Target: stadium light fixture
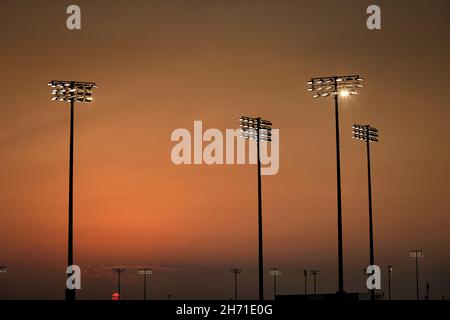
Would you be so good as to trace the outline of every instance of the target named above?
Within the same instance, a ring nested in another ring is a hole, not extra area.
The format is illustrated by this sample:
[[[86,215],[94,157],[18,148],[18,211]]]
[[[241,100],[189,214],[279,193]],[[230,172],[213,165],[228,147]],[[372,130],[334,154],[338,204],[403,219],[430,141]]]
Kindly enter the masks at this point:
[[[264,300],[264,278],[263,255],[263,239],[262,216],[262,198],[261,175],[260,145],[260,141],[267,142],[271,142],[271,136],[272,124],[269,120],[265,120],[259,117],[254,118],[252,117],[243,116],[239,119],[240,123],[240,127],[239,134],[241,138],[256,140],[257,144],[257,163],[258,185],[258,250],[259,266],[258,270],[259,280],[259,300]]]
[[[48,84],[51,88],[52,101],[66,102],[70,103],[70,126],[69,157],[69,182],[68,227],[68,267],[70,267],[74,264],[73,261],[73,161],[74,153],[73,155],[74,141],[74,106],[75,102],[82,103],[92,103],[92,90],[98,86],[92,82],[67,81],[55,80],[51,80]],[[65,293],[65,300],[75,300],[76,298],[75,289],[66,288]],[[72,275],[72,273],[68,273],[67,276],[68,280]]]
[[[369,245],[370,249],[369,254],[369,265],[375,265],[374,256],[373,226],[372,198],[371,172],[370,142],[378,142],[378,129],[374,128],[369,125],[364,125],[354,124],[352,128],[353,128],[353,139],[364,141],[366,143],[367,159],[368,181],[368,196],[369,218]],[[370,291],[371,300],[375,300],[375,288]]]
[[[342,209],[341,186],[340,150],[339,129],[339,97],[345,98],[350,96],[357,95],[358,89],[362,88],[362,83],[363,79],[358,75],[340,76],[334,76],[322,77],[316,78],[312,78],[307,82],[308,86],[307,91],[312,93],[314,98],[329,97],[334,97],[335,113],[336,145],[337,178],[337,213],[338,217],[337,221],[338,227],[338,295],[344,295],[344,273],[343,250],[342,227]]]

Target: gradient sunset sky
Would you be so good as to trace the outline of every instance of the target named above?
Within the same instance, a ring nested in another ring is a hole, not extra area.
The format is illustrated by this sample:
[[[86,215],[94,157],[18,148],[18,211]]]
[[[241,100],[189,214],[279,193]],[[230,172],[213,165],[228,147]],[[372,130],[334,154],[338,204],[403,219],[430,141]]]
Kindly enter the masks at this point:
[[[171,160],[171,132],[179,127],[193,130],[193,120],[202,120],[204,128],[237,128],[240,115],[260,116],[271,120],[280,131],[280,169],[277,175],[263,177],[264,235],[267,297],[272,297],[268,269],[275,266],[283,268],[278,293],[296,293],[303,290],[302,269],[321,269],[318,291],[331,293],[337,289],[336,171],[333,104],[331,99],[313,99],[305,89],[310,77],[340,74],[359,74],[366,80],[358,95],[342,101],[340,107],[345,284],[346,292],[365,292],[362,271],[369,258],[366,155],[363,144],[351,139],[352,123],[371,124],[380,130],[380,142],[372,147],[372,166],[376,263],[385,269],[388,264],[394,265],[393,298],[415,298],[414,262],[407,256],[410,249],[423,249],[425,257],[421,262],[421,296],[425,295],[425,283],[430,282],[432,298],[450,297],[450,229],[449,146],[450,2],[446,0],[337,1],[137,0],[129,1],[77,0],[82,12],[82,31],[69,31],[66,27],[66,8],[75,1],[49,1],[0,0],[0,67],[0,265],[8,265],[8,273],[0,275],[0,298],[62,299],[64,295],[67,237],[69,109],[67,104],[51,102],[48,81],[54,79],[98,82],[93,104],[75,106],[75,150],[74,209],[75,263],[83,268],[80,299],[110,299],[116,283],[110,268],[117,265],[154,267],[150,287],[151,297],[162,299],[170,292],[174,298],[225,299],[232,297],[232,280],[227,268],[237,265],[243,269],[240,298],[257,298],[257,189],[256,168],[252,165],[174,165]],[[131,270],[124,275],[123,294],[126,299],[141,298],[141,279]],[[373,31],[366,29],[366,8],[375,3],[382,9],[382,30]],[[387,278],[383,272],[383,290]]]

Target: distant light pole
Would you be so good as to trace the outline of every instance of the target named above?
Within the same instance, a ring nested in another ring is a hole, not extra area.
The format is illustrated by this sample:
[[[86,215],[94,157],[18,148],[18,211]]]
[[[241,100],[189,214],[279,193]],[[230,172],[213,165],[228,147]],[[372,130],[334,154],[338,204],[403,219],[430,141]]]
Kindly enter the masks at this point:
[[[311,270],[309,271],[311,276],[312,275],[313,275],[314,291],[314,296],[317,293],[316,288],[316,276],[321,272],[318,270]]]
[[[281,275],[281,269],[277,268],[274,268],[270,269],[270,275],[273,276],[274,282],[274,300],[276,299],[277,291],[277,277]]]
[[[118,274],[118,285],[117,290],[119,295],[118,300],[122,300],[121,289],[121,274],[125,272],[127,270],[124,268],[113,268],[113,272],[114,272]]]
[[[308,270],[303,270],[304,280],[304,293],[306,297],[307,294],[307,282]]]
[[[367,267],[363,267],[363,276],[366,282],[365,283],[369,294],[370,294],[370,290],[367,286],[368,275],[369,275],[367,271]]]
[[[428,283],[426,283],[426,293],[425,300],[430,300],[430,284]]]
[[[258,185],[258,239],[259,273],[259,300],[264,300],[264,276],[263,253],[263,238],[262,215],[262,203],[261,172],[260,149],[260,141],[271,142],[271,129],[272,123],[259,117],[255,118],[242,116],[239,120],[241,129],[240,136],[244,138],[256,140],[257,144],[257,163]]]
[[[75,102],[88,103],[92,103],[92,89],[97,87],[96,83],[90,82],[67,81],[53,80],[47,84],[52,88],[51,95],[52,93],[52,101],[70,102],[70,124],[69,169],[69,180],[68,229],[68,267],[73,266],[73,183],[74,133],[74,106]],[[65,300],[76,300],[76,293],[75,289],[65,288]],[[67,277],[69,278],[72,274],[68,272]]]
[[[7,273],[7,266],[0,266],[0,273]]]
[[[391,300],[391,275],[393,271],[393,267],[392,265],[388,265],[388,300]]]
[[[150,268],[141,268],[143,269],[139,269],[138,272],[139,275],[143,275],[144,283],[144,287],[143,299],[146,300],[147,300],[147,275],[151,275],[153,274],[153,270]]]
[[[419,300],[419,267],[418,258],[423,258],[423,251],[421,250],[410,250],[409,254],[410,256],[410,258],[415,258],[416,272],[416,299]]]
[[[378,130],[370,125],[362,125],[354,124],[352,128],[353,128],[353,138],[355,139],[364,141],[366,143],[367,157],[368,181],[368,196],[369,218],[369,225],[370,259],[370,265],[374,265],[374,253],[373,230],[373,225],[372,202],[371,172],[370,151],[370,142],[378,142]],[[375,300],[375,288],[370,291],[371,300]]]
[[[338,295],[344,295],[344,277],[343,248],[342,225],[342,212],[341,189],[340,149],[339,132],[339,118],[338,107],[339,97],[346,97],[357,94],[357,89],[362,88],[361,82],[364,80],[358,75],[353,75],[351,76],[336,76],[316,78],[312,78],[308,83],[309,87],[307,90],[311,92],[315,92],[313,96],[314,98],[334,96],[335,108],[336,149],[337,173],[337,207],[338,219],[337,218],[338,229]]]
[[[237,300],[238,298],[238,276],[242,271],[242,269],[236,268],[230,268],[229,273],[230,271],[230,274],[234,275],[234,299]]]

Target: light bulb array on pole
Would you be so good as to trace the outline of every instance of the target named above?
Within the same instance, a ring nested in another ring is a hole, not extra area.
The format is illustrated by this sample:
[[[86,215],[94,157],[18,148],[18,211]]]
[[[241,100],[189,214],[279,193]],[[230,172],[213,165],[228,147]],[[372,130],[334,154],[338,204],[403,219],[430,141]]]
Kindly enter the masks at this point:
[[[259,117],[256,118],[243,116],[239,119],[240,123],[240,132],[239,134],[241,138],[256,140],[257,144],[257,166],[258,188],[258,262],[259,290],[259,300],[264,300],[264,274],[263,251],[263,238],[262,215],[262,197],[261,174],[260,145],[261,141],[266,142],[271,142],[271,129],[272,123]]]
[[[344,273],[343,250],[342,219],[341,177],[340,154],[339,123],[339,96],[344,98],[358,94],[358,89],[362,88],[362,83],[363,79],[358,75],[350,75],[348,76],[334,76],[313,78],[307,82],[308,86],[307,91],[312,92],[314,98],[329,97],[334,97],[335,113],[336,145],[337,182],[337,214],[338,236],[338,295],[342,296],[344,293]]]
[[[56,80],[51,80],[48,84],[51,88],[52,101],[66,102],[70,103],[70,129],[69,152],[69,182],[68,227],[68,260],[67,267],[70,267],[74,264],[73,259],[73,169],[74,147],[74,106],[75,102],[82,103],[91,103],[93,99],[92,96],[92,89],[99,87],[93,82],[66,81]],[[65,300],[75,300],[76,298],[75,289],[65,288]],[[67,277],[68,279],[73,275],[68,272]]]
[[[371,167],[370,146],[370,142],[378,142],[378,129],[374,128],[369,125],[364,125],[354,124],[352,128],[353,128],[353,139],[364,141],[366,145],[367,157],[368,183],[368,197],[369,219],[369,265],[375,265],[374,257],[373,222],[372,199]],[[371,300],[375,300],[375,289],[371,289],[370,294]]]

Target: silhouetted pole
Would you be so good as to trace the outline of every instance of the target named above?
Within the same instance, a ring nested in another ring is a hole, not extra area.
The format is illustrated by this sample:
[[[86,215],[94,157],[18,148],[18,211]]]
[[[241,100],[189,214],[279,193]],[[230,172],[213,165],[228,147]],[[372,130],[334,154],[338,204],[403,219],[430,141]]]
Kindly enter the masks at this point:
[[[393,271],[393,267],[392,265],[388,265],[388,300],[391,300],[391,275]]]
[[[313,281],[314,279],[313,283],[314,281],[314,295],[317,293],[316,288],[316,274],[314,274]]]
[[[314,296],[317,293],[316,288],[316,279],[317,275],[321,272],[318,270],[312,270],[311,269],[310,274],[313,275],[314,291]]]
[[[121,274],[119,271],[118,276],[118,286],[119,300],[121,300]]]
[[[417,255],[415,260],[416,262],[416,295],[418,301],[419,299],[419,269],[418,258]]]
[[[362,125],[354,124],[352,128],[353,128],[353,138],[358,140],[362,140],[366,142],[367,159],[368,181],[368,197],[369,219],[369,233],[370,261],[370,265],[374,265],[374,252],[373,229],[372,199],[371,174],[370,148],[370,142],[378,142],[378,129],[374,128],[369,125]],[[371,300],[375,300],[375,288],[370,291]]]
[[[374,252],[373,231],[373,225],[372,204],[372,198],[371,177],[370,155],[370,139],[366,139],[367,154],[367,158],[368,180],[368,191],[369,213],[369,226],[370,248],[370,265],[374,265],[375,264],[374,259]],[[375,300],[375,289],[371,289],[371,300]]]
[[[242,270],[243,269],[236,268],[232,268],[228,271],[234,276],[234,300],[237,300],[238,298],[238,274],[240,274]]]
[[[307,294],[307,282],[308,270],[303,270],[304,278],[304,293],[306,297]]]
[[[308,83],[309,86],[308,91],[316,91],[316,93],[312,96],[316,98],[323,97],[334,96],[335,114],[336,146],[337,183],[337,206],[338,244],[338,290],[337,294],[341,297],[344,293],[344,279],[343,246],[342,217],[341,183],[340,147],[339,130],[339,96],[346,97],[357,94],[356,88],[363,88],[360,83],[363,79],[356,75],[352,76],[337,76],[316,78],[312,78]]]
[[[371,177],[370,156],[370,142],[367,140],[366,144],[367,148],[367,157],[368,179],[368,190],[369,212],[369,226],[370,248],[370,265],[373,266],[374,264],[374,252],[373,231],[373,224],[372,203],[372,198]],[[371,289],[371,300],[375,300],[375,289]]]
[[[73,264],[73,170],[74,148],[74,101],[88,103],[92,102],[92,89],[97,87],[96,83],[88,82],[65,81],[53,80],[47,84],[52,87],[52,101],[70,102],[70,130],[69,153],[69,183],[68,216],[68,261],[67,267],[71,267]],[[69,289],[66,285],[65,292],[65,300],[76,300],[76,293],[75,289]],[[73,273],[68,273],[67,278],[69,279]]]
[[[72,98],[70,101],[70,140],[69,163],[69,193],[68,231],[68,266],[73,266],[73,159],[74,137],[74,101]],[[76,293],[75,289],[66,288],[66,300],[75,300],[76,296],[75,293]],[[71,277],[71,273],[66,276]],[[73,82],[70,87],[73,88]]]
[[[340,158],[340,150],[339,127],[339,123],[338,100],[338,95],[334,95],[335,105],[335,117],[336,139],[336,150],[337,172],[337,198],[338,220],[338,261],[339,269],[338,273],[339,281],[338,293],[343,294],[344,290],[344,285],[343,262],[343,246],[342,223],[342,211],[341,188],[341,181]]]
[[[238,279],[237,272],[234,276],[235,284],[235,300],[237,300],[238,292],[237,294],[238,290]]]
[[[257,123],[258,127],[257,134],[257,163],[258,185],[258,240],[259,246],[258,244],[259,250],[259,300],[264,300],[264,273],[263,268],[264,270],[263,259],[263,245],[262,208],[262,200],[261,177],[261,173],[260,150],[260,145],[259,132],[260,118],[257,118]]]
[[[366,140],[367,158],[368,180],[368,189],[369,219],[369,223],[370,245],[370,265],[374,265],[374,253],[373,232],[373,222],[372,201],[372,192],[371,181],[370,148],[370,140],[368,139]],[[374,295],[374,290],[372,290],[372,300]]]
[[[263,252],[263,237],[262,214],[262,199],[261,176],[260,146],[260,141],[271,142],[271,127],[272,123],[270,121],[264,120],[259,117],[255,118],[241,116],[240,120],[241,132],[241,137],[257,140],[257,163],[258,185],[258,255],[259,261],[258,265],[259,275],[259,300],[264,300],[264,275]]]
[[[274,281],[274,300],[276,299],[277,289],[276,291],[277,287],[277,283],[276,282],[277,276],[275,276],[273,277]]]
[[[144,300],[147,300],[147,274],[144,274],[144,298],[143,296]]]
[[[281,269],[277,268],[272,268],[270,271],[270,275],[272,275],[274,280],[273,284],[274,292],[274,300],[276,299],[277,291],[277,278],[280,274],[281,276]]]
[[[366,284],[366,288],[367,286],[367,282],[368,276],[367,267],[363,267],[363,275],[366,282],[365,282]],[[370,296],[370,290],[371,289],[367,288],[369,294]]]
[[[147,275],[151,275],[153,272],[153,270],[149,268],[143,268],[138,270],[138,274],[143,275],[144,282],[143,289],[144,287],[143,299],[146,300],[147,300]]]
[[[3,273],[7,273],[7,266],[0,266],[0,274]]]
[[[421,259],[423,256],[423,251],[421,250],[411,250],[410,253],[410,257],[415,258],[416,274],[416,299],[419,300],[419,265],[418,260],[419,256]]]
[[[419,272],[418,257],[416,256],[416,285],[416,292],[417,300],[419,300]]]
[[[119,296],[119,300],[122,300],[121,289],[121,274],[125,272],[127,270],[124,268],[113,268],[113,272],[117,273],[118,275],[118,285],[117,289]]]

